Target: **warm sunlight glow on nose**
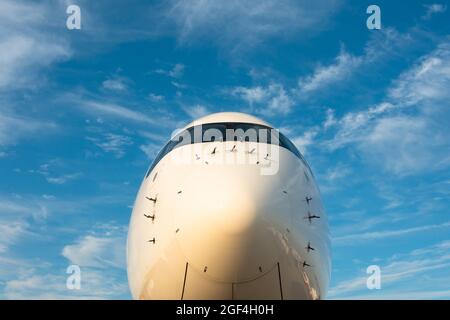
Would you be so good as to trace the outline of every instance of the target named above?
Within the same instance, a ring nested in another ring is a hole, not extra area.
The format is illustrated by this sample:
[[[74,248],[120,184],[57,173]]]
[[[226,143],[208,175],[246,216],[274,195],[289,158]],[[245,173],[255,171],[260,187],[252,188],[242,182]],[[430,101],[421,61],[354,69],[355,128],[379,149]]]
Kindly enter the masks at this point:
[[[250,190],[240,187],[240,185],[234,182],[235,178],[228,178],[221,181],[212,188],[208,186],[194,186],[195,190],[194,197],[199,198],[197,203],[202,203],[202,207],[197,210],[196,214],[203,223],[208,225],[212,228],[216,228],[222,232],[230,235],[242,233],[252,225],[256,215],[256,200],[252,195]],[[200,202],[202,198],[204,202]]]

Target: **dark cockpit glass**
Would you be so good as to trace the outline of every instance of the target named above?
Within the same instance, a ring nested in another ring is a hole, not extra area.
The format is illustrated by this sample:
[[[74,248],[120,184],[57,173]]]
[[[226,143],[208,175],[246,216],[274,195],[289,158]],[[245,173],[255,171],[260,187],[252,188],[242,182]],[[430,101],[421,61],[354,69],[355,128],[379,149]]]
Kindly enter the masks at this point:
[[[191,127],[175,135],[161,150],[156,157],[147,173],[146,178],[159,161],[166,155],[173,150],[179,147],[190,144],[208,142],[238,141],[255,142],[271,144],[276,144],[290,151],[304,163],[310,169],[308,165],[296,147],[286,136],[274,129],[263,125],[247,123],[210,123]]]

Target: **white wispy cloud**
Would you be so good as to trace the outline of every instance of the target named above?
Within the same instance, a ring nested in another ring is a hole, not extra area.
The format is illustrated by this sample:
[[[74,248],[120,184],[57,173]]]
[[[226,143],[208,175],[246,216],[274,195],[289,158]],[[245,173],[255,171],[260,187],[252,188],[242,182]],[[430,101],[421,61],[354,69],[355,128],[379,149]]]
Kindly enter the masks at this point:
[[[123,106],[111,103],[106,103],[94,101],[84,101],[82,103],[86,111],[91,112],[95,112],[110,116],[141,123],[155,125],[161,125],[160,121],[145,114],[141,112],[132,110]]]
[[[381,104],[370,107],[368,109],[361,111],[347,113],[338,120],[334,120],[333,125],[337,125],[338,129],[332,140],[327,142],[326,145],[333,150],[339,148],[348,144],[357,142],[362,140],[366,137],[362,134],[372,122],[382,115],[395,107],[395,106],[389,103],[381,103]]]
[[[342,80],[351,75],[354,71],[363,61],[363,57],[354,56],[346,52],[344,48],[335,59],[335,62],[326,66],[319,66],[315,69],[313,74],[300,79],[298,84],[300,89],[300,94],[307,94],[314,91],[319,90],[332,84]]]
[[[128,88],[128,84],[129,80],[124,77],[116,76],[107,79],[102,82],[102,86],[103,88],[111,91],[120,92],[126,91]]]
[[[47,67],[54,63],[68,59],[72,56],[72,51],[68,42],[60,33],[54,32],[56,21],[53,16],[52,7],[48,2],[38,3],[26,1],[17,1],[3,0],[0,5],[0,71],[0,90],[28,87],[39,87],[45,80],[42,75],[42,71]]]
[[[81,269],[81,286],[80,290],[70,290],[66,287],[67,275],[64,269],[57,269],[49,271],[50,266],[35,268],[29,268],[30,263],[35,266],[35,261],[28,261],[28,270],[26,265],[21,264],[22,273],[10,279],[6,280],[1,297],[4,299],[56,300],[69,299],[95,300],[112,299],[120,299],[127,296],[129,291],[127,284],[122,273],[104,269],[100,270],[92,268],[85,268]]]
[[[27,234],[27,229],[28,225],[26,221],[22,220],[17,220],[10,222],[2,221],[2,224],[0,224],[0,253],[3,253],[7,251],[9,246],[17,241],[23,235]]]
[[[435,103],[439,101],[444,102],[448,99],[450,93],[446,90],[450,84],[450,40],[447,39],[438,45],[436,49],[421,58],[415,63],[411,69],[401,74],[390,89],[388,98],[399,104],[407,106],[420,104]]]
[[[24,117],[18,115],[14,112],[5,110],[0,108],[0,146],[12,145],[23,139],[32,139],[36,137],[35,133],[40,132],[50,132],[56,129],[57,125],[53,123],[36,119]]]
[[[249,104],[253,106],[256,103],[260,103],[266,100],[268,96],[268,94],[265,89],[261,86],[249,87],[245,87],[239,86],[239,87],[232,88],[231,93],[238,96]]]
[[[4,290],[5,294],[5,298],[10,299],[20,299],[25,297],[29,297],[32,299],[52,299],[57,291],[57,289],[63,290],[64,289],[62,276],[57,277],[49,275],[43,276],[38,276],[34,275],[32,276],[26,277],[19,279],[10,280],[6,282]],[[40,289],[46,287],[47,287],[48,293],[39,296],[27,294],[25,292],[35,292]],[[57,284],[55,287],[55,283],[59,283],[59,287]],[[59,279],[56,281],[54,280]]]
[[[337,121],[335,117],[335,113],[333,109],[329,108],[328,107],[326,114],[326,118],[323,124],[323,127],[325,130],[333,126],[337,123]]]
[[[381,239],[386,239],[395,237],[399,237],[416,233],[449,228],[450,226],[450,222],[446,222],[439,224],[423,225],[421,226],[401,229],[376,231],[366,232],[333,237],[333,244],[337,246],[353,244],[361,244],[362,241],[371,241]]]
[[[38,174],[44,177],[49,183],[61,185],[73,180],[77,179],[83,175],[79,172],[71,173],[61,172],[66,170],[67,164],[59,158],[54,158],[40,165],[36,170],[32,169],[27,172],[32,173]]]
[[[31,226],[37,222],[44,221],[48,215],[48,209],[44,202],[37,201],[34,199],[28,199],[25,201],[21,196],[17,195],[13,197],[0,196],[0,252],[4,253],[8,251],[10,247],[18,243],[23,239],[29,237],[35,237],[36,235]]]
[[[84,230],[74,242],[64,246],[61,253],[63,257],[67,259],[67,267],[71,264],[78,264],[81,269],[81,290],[69,290],[66,286],[67,276],[64,264],[54,264],[54,260],[48,261],[38,258],[20,257],[20,252],[10,250],[10,247],[27,237],[33,236],[42,241],[43,234],[34,234],[30,230],[36,229],[36,225],[30,220],[32,213],[37,211],[35,205],[38,200],[33,197],[18,197],[14,199],[0,198],[0,275],[1,279],[0,294],[0,299],[114,299],[128,297],[129,293],[126,277],[125,266],[125,248],[127,227],[115,223],[99,224],[95,225],[84,234]],[[54,209],[60,213],[66,213],[67,208],[79,208],[78,202],[70,204],[61,202]],[[67,230],[59,230],[56,232],[68,232]],[[69,234],[73,234],[74,230],[70,230]],[[55,201],[54,197],[49,201]]]
[[[362,71],[369,72],[370,68],[378,62],[384,60],[397,56],[399,52],[411,42],[411,38],[409,34],[402,34],[392,28],[384,28],[381,32],[373,34],[367,42],[361,55],[350,54],[342,44],[340,51],[332,63],[326,64],[318,64],[311,74],[300,77],[298,81],[298,87],[295,89],[299,99],[305,99],[315,95],[316,92],[321,93],[335,85],[345,83],[345,81],[352,79],[355,75]]]
[[[303,155],[307,152],[307,148],[314,143],[314,138],[316,137],[318,133],[318,129],[314,127],[313,128],[306,130],[303,134],[299,136],[295,136],[292,140],[292,141],[300,151]]]
[[[349,205],[345,207],[345,211],[341,212],[336,212],[330,217],[333,222],[332,235],[333,239],[351,234],[355,234],[355,230],[357,230],[361,233],[370,232],[374,230],[379,230],[387,227],[385,226],[390,226],[394,223],[401,221],[407,220],[405,215],[392,212],[385,212],[378,214],[368,213],[366,208],[358,209],[352,209],[352,205],[358,202],[357,198],[348,199]]]
[[[158,95],[153,93],[150,93],[148,96],[148,97],[151,101],[158,102],[162,101],[166,98],[162,95]]]
[[[381,290],[368,290],[366,287],[367,274],[365,274],[365,270],[361,270],[360,275],[338,283],[329,290],[328,298],[347,299],[426,299],[448,296],[448,275],[444,275],[443,278],[436,277],[434,284],[429,288],[417,289],[420,277],[425,278],[426,283],[431,281],[427,276],[431,271],[438,270],[449,270],[450,262],[450,248],[448,239],[436,244],[416,249],[404,254],[396,254],[380,262],[381,278]],[[395,286],[400,283],[403,283],[402,288]],[[408,295],[410,291],[414,292],[413,296]]]
[[[447,10],[447,6],[442,4],[436,3],[432,4],[423,5],[425,6],[426,12],[422,18],[426,20],[430,19],[432,16],[438,13],[442,13],[446,11]]]
[[[325,176],[327,180],[333,181],[344,178],[345,177],[349,175],[352,171],[352,169],[348,166],[341,163],[339,163],[334,167],[330,168],[326,173]]]
[[[65,174],[58,176],[50,176],[46,177],[46,179],[49,183],[61,185],[78,178],[81,176],[81,173],[74,173],[72,174]]]
[[[173,68],[168,70],[164,69],[157,69],[156,68],[155,73],[161,74],[172,78],[180,78],[183,76],[185,68],[185,65],[180,63],[178,63],[174,65]]]
[[[186,114],[188,114],[192,119],[196,119],[206,115],[210,112],[206,106],[201,104],[196,104],[192,105],[187,105],[182,107],[182,108]]]
[[[376,122],[368,135],[363,138],[360,147],[369,159],[380,159],[382,167],[386,170],[400,176],[428,169],[436,169],[441,168],[449,164],[446,159],[447,155],[445,150],[449,148],[443,129],[438,127],[429,119],[422,117],[393,116],[387,118],[381,119]],[[440,161],[444,158],[444,162]]]
[[[250,86],[238,86],[224,91],[234,97],[237,97],[244,101],[250,107],[250,111],[258,113],[268,117],[280,114],[285,115],[289,113],[296,105],[301,105],[304,101],[312,98],[319,94],[326,93],[331,88],[346,82],[364,71],[369,72],[370,68],[378,62],[388,57],[394,56],[398,55],[399,48],[407,47],[411,40],[409,34],[402,34],[391,28],[387,28],[379,33],[370,37],[361,55],[354,55],[348,52],[343,45],[332,63],[328,64],[318,64],[311,73],[300,77],[296,86],[291,87],[287,87],[271,78],[266,75],[261,79],[259,78],[256,85]],[[329,117],[324,124],[325,129],[337,123],[332,109],[329,109],[327,115]],[[368,113],[379,112],[373,107]],[[384,108],[388,103],[381,103],[379,107]],[[266,84],[257,83],[265,80]],[[360,115],[358,121],[363,120]]]
[[[123,135],[112,133],[105,133],[98,137],[86,137],[86,139],[94,143],[97,147],[101,148],[105,152],[110,152],[114,154],[116,158],[121,158],[125,155],[125,151],[126,147],[131,145],[134,143],[130,137]]]
[[[62,253],[64,257],[70,260],[71,263],[82,266],[91,267],[124,267],[123,259],[125,247],[124,246],[125,240],[122,238],[106,238],[87,235],[78,241],[77,243],[65,246]]]
[[[28,198],[28,202],[23,201],[22,197],[18,195],[14,195],[16,196],[8,198],[4,197],[0,197],[0,210],[1,216],[6,221],[12,216],[16,218],[25,220],[30,217],[35,220],[39,220],[47,218],[48,212],[47,207],[42,203],[29,199]],[[9,221],[13,222],[14,218]]]
[[[398,175],[412,174],[427,169],[440,169],[449,165],[448,150],[450,143],[446,136],[446,129],[447,125],[444,119],[450,107],[450,95],[447,89],[450,85],[450,45],[449,41],[443,41],[436,49],[420,58],[413,66],[401,74],[392,84],[387,93],[384,101],[367,109],[359,111],[353,111],[343,115],[340,119],[333,119],[333,126],[336,130],[332,138],[322,143],[332,150],[355,144],[370,162],[375,161],[385,169]]]
[[[177,89],[186,89],[188,86],[185,84],[183,84],[177,81],[171,81],[171,84]]]
[[[279,1],[271,0],[254,0],[242,2],[237,0],[225,1],[204,1],[200,0],[188,1],[172,0],[167,3],[163,13],[164,17],[175,26],[180,43],[191,43],[201,39],[203,41],[212,41],[219,46],[231,48],[230,52],[251,48],[273,37],[285,38],[291,36],[299,36],[305,31],[318,29],[326,27],[327,20],[335,12],[339,1],[324,1],[320,0],[315,2],[286,0]]]
[[[92,231],[79,239],[74,243],[65,246],[62,251],[62,255],[72,263],[83,267],[106,268],[114,267],[115,268],[125,268],[125,262],[126,228],[114,225],[107,225]]]
[[[238,86],[228,91],[233,95],[241,99],[247,103],[251,109],[261,114],[268,116],[272,116],[276,114],[284,115],[290,112],[295,102],[290,93],[286,90],[282,84],[273,82],[266,86],[260,86],[248,87]]]

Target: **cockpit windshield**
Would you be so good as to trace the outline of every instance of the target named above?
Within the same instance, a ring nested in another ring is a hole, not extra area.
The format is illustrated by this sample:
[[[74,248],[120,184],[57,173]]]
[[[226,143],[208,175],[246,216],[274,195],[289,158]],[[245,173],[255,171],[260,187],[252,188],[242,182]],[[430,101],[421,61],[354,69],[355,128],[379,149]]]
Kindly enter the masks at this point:
[[[274,144],[278,145],[290,151],[304,163],[309,169],[309,167],[296,147],[289,139],[277,130],[267,126],[257,124],[245,123],[236,123],[211,123],[190,127],[175,135],[164,147],[158,154],[155,159],[146,176],[147,177],[159,161],[166,155],[173,150],[179,147],[190,144],[211,142],[218,141],[241,141]]]

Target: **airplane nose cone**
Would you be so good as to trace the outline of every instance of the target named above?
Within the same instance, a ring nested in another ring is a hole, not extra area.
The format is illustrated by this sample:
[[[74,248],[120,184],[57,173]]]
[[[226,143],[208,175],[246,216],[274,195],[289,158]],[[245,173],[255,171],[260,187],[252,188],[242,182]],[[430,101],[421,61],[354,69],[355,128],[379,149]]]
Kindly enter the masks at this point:
[[[188,179],[184,182],[182,196],[178,201],[175,219],[175,228],[180,230],[177,234],[177,240],[189,263],[208,275],[218,280],[234,282],[247,280],[258,276],[259,267],[267,269],[276,263],[275,248],[271,249],[274,245],[274,234],[269,226],[265,212],[265,205],[261,197],[258,172],[254,176],[233,170],[227,173],[226,169],[193,172]],[[248,273],[246,269],[245,264],[249,264]],[[250,267],[250,261],[256,265]]]
[[[251,191],[241,184],[236,183],[233,178],[222,178],[221,180],[209,186],[206,185],[196,188],[192,203],[194,207],[196,218],[200,220],[205,227],[214,229],[216,232],[221,233],[225,236],[240,236],[251,228],[255,221],[257,214],[257,201]]]

